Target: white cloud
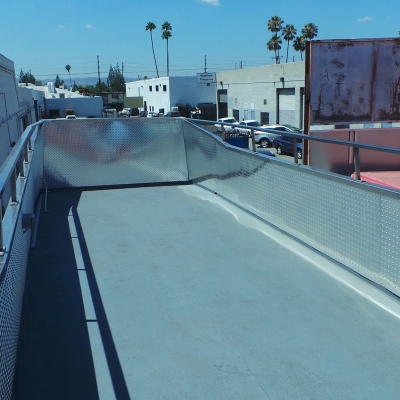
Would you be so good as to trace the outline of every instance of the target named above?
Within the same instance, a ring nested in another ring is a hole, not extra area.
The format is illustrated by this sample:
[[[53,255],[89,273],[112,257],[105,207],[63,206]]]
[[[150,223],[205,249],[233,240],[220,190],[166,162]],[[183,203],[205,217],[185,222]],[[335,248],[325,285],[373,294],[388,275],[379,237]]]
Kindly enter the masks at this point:
[[[219,0],[202,0],[202,1],[213,5],[218,6],[220,5]]]
[[[93,29],[93,26],[89,25],[91,24],[87,24],[86,23],[85,28],[89,29]]]
[[[374,19],[373,17],[365,16],[365,17],[357,19],[357,22],[366,22],[370,21]]]

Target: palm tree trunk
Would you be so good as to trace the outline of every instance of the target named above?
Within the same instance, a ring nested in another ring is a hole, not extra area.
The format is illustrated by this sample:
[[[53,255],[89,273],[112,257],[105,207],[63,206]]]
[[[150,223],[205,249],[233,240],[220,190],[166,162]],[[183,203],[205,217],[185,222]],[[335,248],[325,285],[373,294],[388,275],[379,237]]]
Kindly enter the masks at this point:
[[[157,78],[159,78],[158,67],[157,68],[156,58],[154,50],[153,40],[152,35],[152,31],[150,31],[151,37],[152,48],[154,60],[155,61],[155,65],[157,74]]]
[[[279,41],[278,36],[276,31],[276,40],[278,48],[277,51],[277,56],[276,63],[279,64],[280,64],[279,53]]]
[[[167,75],[169,78],[169,52],[168,41],[168,37],[167,39]]]
[[[286,64],[288,61],[288,56],[289,42],[291,41],[287,40],[287,51],[286,60]]]

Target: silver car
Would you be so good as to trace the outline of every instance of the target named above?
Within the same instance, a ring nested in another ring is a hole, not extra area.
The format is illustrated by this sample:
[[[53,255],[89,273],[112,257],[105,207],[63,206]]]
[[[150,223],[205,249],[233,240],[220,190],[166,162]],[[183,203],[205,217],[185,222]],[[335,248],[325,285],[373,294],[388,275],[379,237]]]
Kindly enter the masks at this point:
[[[286,132],[291,132],[302,133],[302,130],[291,125],[283,125],[285,124],[279,125],[276,124],[272,125],[265,125],[260,128],[266,129],[266,131],[255,131],[255,142],[261,146],[262,148],[266,148],[271,147],[272,141],[283,133]]]
[[[221,124],[218,124],[218,121],[220,123],[225,123],[238,124],[238,120],[237,122],[236,119],[232,117],[224,117],[226,118],[222,118],[218,119],[217,123],[214,125],[217,133],[221,133]],[[230,133],[231,133],[235,132],[235,128],[231,126],[227,125],[224,125],[225,132]]]

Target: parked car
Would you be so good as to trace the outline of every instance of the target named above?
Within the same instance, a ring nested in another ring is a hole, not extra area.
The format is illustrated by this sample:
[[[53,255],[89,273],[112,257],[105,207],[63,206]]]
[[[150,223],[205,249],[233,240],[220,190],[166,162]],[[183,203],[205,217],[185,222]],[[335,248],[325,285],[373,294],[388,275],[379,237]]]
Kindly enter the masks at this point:
[[[131,111],[130,110],[132,109],[128,108],[123,108],[123,110],[122,110],[117,114],[121,117],[126,117],[130,116]]]
[[[277,156],[273,151],[265,149],[257,149],[256,153],[257,152],[259,154],[265,155],[270,157],[274,157],[276,158]]]
[[[302,159],[303,147],[302,143],[302,139],[298,138],[294,138],[290,136],[284,135],[280,135],[280,136],[273,139],[272,145],[277,151],[277,155],[286,154],[293,155],[293,140],[297,141],[297,146],[296,144],[297,152],[297,157],[298,159]]]
[[[270,147],[274,139],[280,135],[276,130],[272,129],[268,130],[270,131],[255,131],[254,134],[255,143],[260,145],[262,148],[266,148]],[[263,129],[270,129],[265,126],[262,126]]]
[[[148,113],[148,111],[146,110],[142,110],[144,111],[140,111],[138,116],[141,117],[147,117]]]
[[[261,125],[258,121],[254,120],[244,120],[240,122],[238,127],[236,128],[236,132],[242,135],[245,135],[250,136],[251,132],[251,130],[250,129],[246,129],[247,126],[258,127],[262,126]]]
[[[261,127],[269,130],[267,131],[269,132],[255,131],[255,142],[264,148],[270,147],[274,138],[280,136],[281,132],[291,132],[302,133],[302,130],[298,128],[288,124],[284,124],[280,125],[276,124],[270,125],[265,125]]]
[[[221,133],[221,127],[222,125],[217,123],[225,123],[238,124],[238,122],[235,118],[231,117],[224,117],[226,118],[221,118],[216,121],[218,122],[214,125],[217,133]],[[230,133],[236,132],[235,131],[235,127],[230,126],[228,125],[224,125],[225,132]]]
[[[179,111],[171,111],[167,112],[167,114],[165,114],[165,117],[181,117],[181,115]]]

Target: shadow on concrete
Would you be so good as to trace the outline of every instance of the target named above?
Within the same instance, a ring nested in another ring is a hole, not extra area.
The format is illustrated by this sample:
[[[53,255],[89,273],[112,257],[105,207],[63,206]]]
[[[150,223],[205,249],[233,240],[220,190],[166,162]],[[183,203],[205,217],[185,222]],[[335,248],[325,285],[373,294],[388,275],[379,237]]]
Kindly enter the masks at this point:
[[[54,190],[49,196],[48,208],[50,212],[41,212],[40,223],[35,249],[30,250],[23,304],[13,399],[47,400],[64,399],[99,399],[87,324],[92,322],[86,320],[78,273],[67,215],[72,211],[99,328],[116,398],[123,400],[130,398],[101,297],[80,222],[76,210],[83,190]]]

